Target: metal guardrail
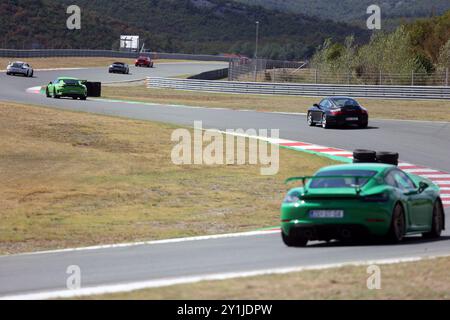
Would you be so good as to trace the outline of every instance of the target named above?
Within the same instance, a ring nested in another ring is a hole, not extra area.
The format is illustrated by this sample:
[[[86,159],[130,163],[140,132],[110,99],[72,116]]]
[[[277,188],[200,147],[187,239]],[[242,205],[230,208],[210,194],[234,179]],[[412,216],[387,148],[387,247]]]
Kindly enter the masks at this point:
[[[64,49],[26,50],[4,49],[0,49],[0,57],[13,58],[28,58],[51,57],[103,57],[126,58],[136,58],[141,55],[149,56],[155,59],[174,59],[185,60],[208,61],[224,61],[228,62],[229,58],[221,56],[174,53],[160,53],[154,52],[148,53],[130,52],[106,50]]]
[[[288,95],[309,96],[323,96],[346,95],[363,98],[394,98],[417,99],[450,99],[450,87],[426,86],[390,86],[368,85],[337,85],[303,84],[268,83],[248,82],[220,81],[178,79],[154,77],[147,77],[147,88],[167,88],[185,90],[231,93],[252,94]]]

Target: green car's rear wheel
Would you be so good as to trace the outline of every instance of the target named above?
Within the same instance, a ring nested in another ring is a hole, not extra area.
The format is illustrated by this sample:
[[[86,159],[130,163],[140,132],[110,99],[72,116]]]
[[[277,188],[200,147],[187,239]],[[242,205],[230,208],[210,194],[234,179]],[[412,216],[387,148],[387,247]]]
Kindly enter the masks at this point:
[[[392,243],[398,243],[402,241],[405,234],[406,228],[404,209],[403,209],[402,205],[398,204],[397,204],[394,209],[393,211],[390,229],[387,236],[388,241]]]
[[[56,89],[53,89],[53,98],[58,99],[61,97],[56,94]]]
[[[295,237],[287,235],[285,235],[283,231],[281,233],[284,244],[290,247],[305,247],[307,244],[308,240],[307,238],[299,237]]]
[[[49,98],[51,97],[47,86],[46,91],[46,97]]]
[[[423,237],[428,238],[439,238],[443,229],[444,229],[444,214],[443,207],[441,201],[437,200],[435,203],[433,208],[432,223],[431,231],[426,233],[423,233]]]

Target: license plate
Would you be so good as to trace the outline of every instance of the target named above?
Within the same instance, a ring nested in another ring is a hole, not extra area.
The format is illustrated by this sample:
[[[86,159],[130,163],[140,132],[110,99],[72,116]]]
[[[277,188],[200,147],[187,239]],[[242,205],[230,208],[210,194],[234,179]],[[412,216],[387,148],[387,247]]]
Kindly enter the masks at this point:
[[[358,121],[358,117],[349,117],[345,119],[348,121]]]
[[[344,216],[344,211],[342,210],[313,210],[309,211],[309,217],[312,218],[343,218]]]

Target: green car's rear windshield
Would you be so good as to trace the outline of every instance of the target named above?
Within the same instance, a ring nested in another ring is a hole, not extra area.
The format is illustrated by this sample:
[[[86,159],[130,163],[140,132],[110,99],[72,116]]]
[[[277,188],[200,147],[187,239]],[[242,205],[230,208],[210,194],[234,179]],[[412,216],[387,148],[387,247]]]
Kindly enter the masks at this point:
[[[79,85],[80,83],[80,81],[79,80],[69,79],[62,79],[62,80],[65,84],[72,85]]]
[[[309,188],[352,188],[357,185],[361,187],[365,185],[368,182],[370,177],[374,176],[378,172],[371,170],[331,170],[329,171],[320,172],[315,175],[315,178],[310,180]],[[320,176],[325,176],[321,179]],[[368,177],[366,178],[360,178],[362,177]]]

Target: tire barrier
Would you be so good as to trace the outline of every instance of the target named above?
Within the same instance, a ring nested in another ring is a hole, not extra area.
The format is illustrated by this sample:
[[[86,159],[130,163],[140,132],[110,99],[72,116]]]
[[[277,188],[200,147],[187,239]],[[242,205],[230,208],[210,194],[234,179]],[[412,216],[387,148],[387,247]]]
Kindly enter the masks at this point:
[[[373,163],[377,162],[376,153],[375,151],[362,149],[358,149],[353,151],[353,162],[356,163]]]
[[[393,165],[398,166],[399,160],[399,154],[394,152],[388,152],[384,151],[378,152],[372,150],[358,149],[353,151],[353,163],[381,163]]]
[[[185,90],[211,92],[248,94],[268,94],[272,95],[313,96],[321,97],[339,95],[351,96],[357,98],[385,98],[408,99],[450,99],[450,87],[440,86],[389,86],[367,85],[331,85],[311,84],[283,83],[220,81],[165,78],[157,77],[147,77],[147,84],[148,88],[167,88]]]
[[[91,82],[87,81],[82,83],[87,87],[87,93],[88,97],[101,97],[101,82]]]
[[[398,166],[399,161],[399,155],[398,153],[390,152],[377,152],[376,156],[377,160],[377,162],[382,163],[389,164],[393,165]]]

